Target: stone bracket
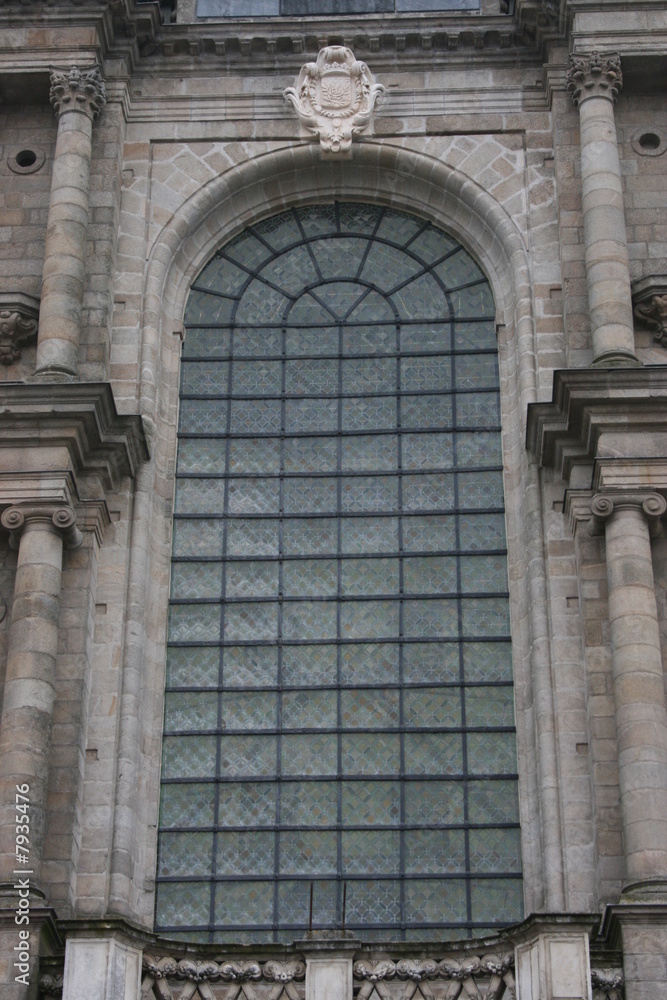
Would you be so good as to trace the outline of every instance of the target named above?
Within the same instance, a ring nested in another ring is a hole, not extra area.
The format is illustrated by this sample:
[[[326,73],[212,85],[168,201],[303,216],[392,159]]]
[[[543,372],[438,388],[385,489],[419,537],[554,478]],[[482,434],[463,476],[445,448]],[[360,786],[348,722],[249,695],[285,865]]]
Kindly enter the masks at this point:
[[[632,297],[635,317],[654,331],[655,341],[663,347],[667,347],[667,275],[649,275],[632,283]]]
[[[13,364],[20,360],[22,347],[38,335],[39,300],[31,296],[18,292],[0,293],[0,364],[8,366]]]

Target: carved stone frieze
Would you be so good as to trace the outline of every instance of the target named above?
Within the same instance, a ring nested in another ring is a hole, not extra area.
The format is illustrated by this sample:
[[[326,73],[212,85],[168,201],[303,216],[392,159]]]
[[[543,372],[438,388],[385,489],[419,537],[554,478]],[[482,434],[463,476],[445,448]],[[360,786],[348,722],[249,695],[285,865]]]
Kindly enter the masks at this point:
[[[621,59],[618,53],[601,53],[594,51],[586,55],[572,54],[566,75],[567,89],[576,107],[585,99],[591,97],[604,97],[614,103],[622,87]]]
[[[431,959],[402,959],[397,962],[386,960],[373,961],[364,959],[354,963],[353,970],[354,978],[364,980],[358,994],[358,1000],[366,1000],[376,993],[383,1000],[409,1000],[413,997],[417,999],[438,1000],[442,997],[453,995],[445,983],[459,983],[463,985],[463,995],[474,997],[483,995],[489,1000],[511,1000],[515,995],[515,983],[513,974],[514,954],[510,952],[502,955],[490,954],[482,957],[472,956],[461,959],[448,958],[438,961]]]
[[[221,961],[206,960],[200,961],[190,958],[157,957],[146,953],[143,960],[142,1000],[194,1000],[198,997],[202,1000],[265,1000],[281,1000],[282,996],[289,1000],[302,1000],[302,989],[296,990],[295,981],[304,981],[306,970],[305,963],[297,959],[283,962],[271,960],[265,962],[225,960]]]
[[[65,70],[53,68],[51,72],[50,100],[57,116],[72,110],[83,112],[94,122],[106,103],[106,90],[100,67],[98,65],[83,69],[73,66]]]
[[[38,325],[39,303],[37,299],[20,293],[0,293],[0,364],[11,365],[20,360],[22,347],[37,335]]]
[[[316,62],[306,63],[301,70],[295,86],[286,88],[284,92],[285,101],[291,104],[300,120],[319,139],[322,152],[333,156],[349,155],[353,136],[363,131],[369,124],[377,101],[383,96],[385,88],[376,82],[366,64],[356,59],[352,51],[344,46],[326,46],[320,50]]]

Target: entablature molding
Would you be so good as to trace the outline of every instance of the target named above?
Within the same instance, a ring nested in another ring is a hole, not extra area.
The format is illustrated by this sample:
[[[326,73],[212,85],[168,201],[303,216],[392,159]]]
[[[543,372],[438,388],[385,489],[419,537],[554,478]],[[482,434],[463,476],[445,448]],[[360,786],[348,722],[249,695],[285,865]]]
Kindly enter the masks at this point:
[[[141,417],[137,415],[122,415],[118,413],[109,383],[35,383],[0,383],[0,446],[6,463],[9,449],[21,449],[17,456],[17,469],[26,467],[25,450],[33,450],[39,463],[43,452],[53,449],[66,450],[74,475],[93,475],[99,479],[105,491],[116,491],[123,476],[135,477],[139,467],[150,456]]]
[[[574,465],[591,464],[599,457],[600,440],[603,435],[618,436],[625,450],[633,440],[637,440],[636,455],[646,454],[647,435],[662,435],[667,433],[667,365],[628,369],[577,369],[559,370],[554,373],[552,402],[529,403],[527,416],[526,445],[542,467],[554,470],[556,476],[568,482]],[[612,458],[620,459],[625,456],[619,451]]]

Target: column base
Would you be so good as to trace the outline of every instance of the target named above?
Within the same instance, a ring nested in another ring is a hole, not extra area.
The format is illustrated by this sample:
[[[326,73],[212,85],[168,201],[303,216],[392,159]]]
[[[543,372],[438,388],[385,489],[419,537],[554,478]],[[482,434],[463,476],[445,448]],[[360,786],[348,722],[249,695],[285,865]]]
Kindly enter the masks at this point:
[[[607,906],[603,917],[600,936],[615,948],[622,947],[625,987],[625,1000],[655,1000],[663,996],[667,979],[667,898],[664,894],[665,880],[645,880],[647,881],[626,886],[620,903]],[[663,895],[664,901],[647,902],[625,899],[626,892],[640,892],[644,899],[655,891]]]
[[[592,362],[591,367],[596,368],[640,368],[644,367],[641,361],[632,353],[623,351],[611,351],[603,353]]]
[[[0,891],[0,996],[5,1000],[37,1000],[39,993],[40,969],[40,958],[60,953],[64,946],[56,927],[56,913],[45,904],[41,896],[31,895],[28,922],[17,924],[16,920],[24,918],[26,911],[17,911],[16,891],[11,899],[4,885]]]
[[[55,366],[48,366],[37,370],[29,380],[30,382],[65,383],[77,382],[80,381],[77,373],[68,369]]]
[[[667,904],[667,877],[655,877],[657,878],[637,880],[626,884],[623,889],[621,895],[621,903],[648,903]]]

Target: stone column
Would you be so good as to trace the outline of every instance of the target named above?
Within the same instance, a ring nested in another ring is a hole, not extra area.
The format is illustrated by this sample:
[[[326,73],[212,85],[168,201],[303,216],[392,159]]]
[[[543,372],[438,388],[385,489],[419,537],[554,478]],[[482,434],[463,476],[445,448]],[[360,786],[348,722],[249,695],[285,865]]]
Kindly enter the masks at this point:
[[[601,367],[638,366],[635,354],[632,300],[620,167],[614,116],[614,103],[622,85],[620,57],[616,54],[593,53],[589,55],[573,55],[567,73],[567,86],[580,117],[581,168],[586,272],[593,352],[593,363]]]
[[[667,879],[667,714],[650,539],[667,507],[665,499],[656,492],[598,494],[592,501],[593,523],[605,529],[609,614],[620,791],[628,888],[643,882],[648,888]]]
[[[55,672],[59,626],[59,600],[61,584],[63,543],[76,548],[83,539],[75,524],[75,513],[70,507],[39,503],[7,508],[0,519],[3,527],[11,532],[11,542],[18,545],[18,559],[8,648],[4,698],[0,720],[0,882],[11,885],[16,879],[14,872],[23,868],[30,873],[30,888],[39,890],[51,738],[51,724],[55,693]],[[29,839],[26,864],[16,863],[16,785],[29,787],[25,794],[29,802]]]
[[[104,85],[99,67],[83,70],[72,66],[68,71],[52,70],[50,99],[58,117],[58,127],[45,246],[37,353],[36,374],[51,378],[76,377],[84,290],[89,199],[92,124],[106,101]]]

